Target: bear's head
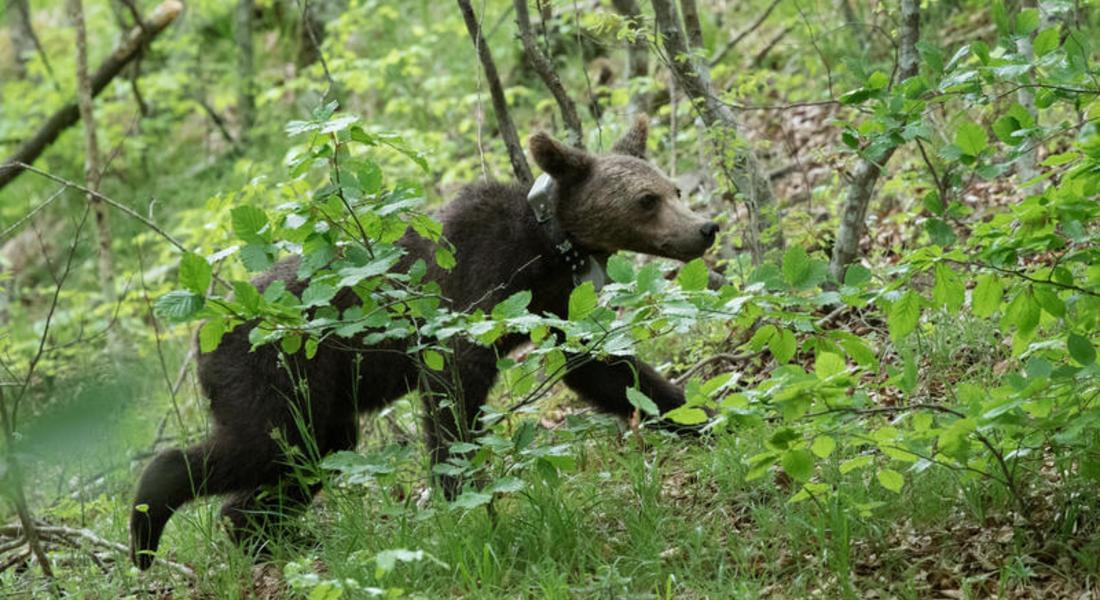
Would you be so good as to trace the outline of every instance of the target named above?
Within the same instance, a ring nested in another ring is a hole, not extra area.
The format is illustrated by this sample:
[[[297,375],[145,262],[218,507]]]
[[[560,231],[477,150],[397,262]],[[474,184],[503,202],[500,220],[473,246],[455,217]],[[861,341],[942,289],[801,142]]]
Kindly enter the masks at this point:
[[[645,160],[648,121],[643,115],[615,146],[610,154],[598,156],[564,144],[544,133],[536,133],[529,138],[529,148],[536,163],[553,178],[557,187],[557,217],[562,228],[582,247],[592,252],[609,254],[621,249],[686,261],[701,256],[713,244],[719,225],[693,213],[682,201],[680,190],[662,171]]]

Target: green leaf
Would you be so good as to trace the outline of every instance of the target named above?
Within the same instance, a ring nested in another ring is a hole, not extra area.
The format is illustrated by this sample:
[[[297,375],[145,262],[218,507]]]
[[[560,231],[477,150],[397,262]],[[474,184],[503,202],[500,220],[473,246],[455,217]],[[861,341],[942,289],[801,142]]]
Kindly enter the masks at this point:
[[[774,324],[766,324],[756,330],[749,342],[749,346],[754,352],[758,352],[764,348],[765,346],[778,331]]]
[[[1067,338],[1067,349],[1071,357],[1081,365],[1086,366],[1093,364],[1096,359],[1096,349],[1089,339],[1075,333],[1070,333]]]
[[[1000,117],[993,123],[992,128],[998,139],[1007,144],[1014,146],[1021,144],[1025,137],[1013,135],[1016,131],[1022,128],[1018,120],[1014,116],[1005,115]]]
[[[974,157],[978,156],[988,146],[988,138],[984,129],[978,124],[972,121],[966,121],[959,125],[955,135],[955,144],[962,150],[964,154]]]
[[[295,354],[302,348],[302,337],[298,334],[288,334],[281,339],[281,348],[283,352],[289,355]]]
[[[643,413],[652,416],[657,416],[659,413],[659,409],[655,403],[646,395],[636,388],[627,388],[626,393],[629,403]]]
[[[820,458],[824,459],[831,455],[837,446],[836,442],[832,437],[825,435],[820,435],[815,438],[811,448],[812,453]]]
[[[524,290],[513,294],[503,301],[497,304],[493,309],[491,313],[494,319],[503,320],[519,317],[527,312],[526,310],[532,299],[532,293],[528,290]]]
[[[878,469],[877,478],[880,484],[886,489],[899,494],[905,483],[905,479],[902,474],[894,470],[886,468]]]
[[[256,289],[251,283],[242,281],[236,281],[233,283],[234,293],[234,300],[244,306],[247,311],[252,312],[257,311],[262,301],[262,297]]]
[[[987,318],[994,314],[999,308],[1003,294],[1003,286],[999,278],[992,274],[983,274],[978,277],[976,285],[972,293],[972,311],[977,317]]]
[[[1065,302],[1048,286],[1037,285],[1032,288],[1033,293],[1037,302],[1042,309],[1052,316],[1059,318],[1063,318],[1066,314]]]
[[[887,320],[891,338],[896,342],[906,337],[915,330],[920,318],[920,297],[912,291],[908,291],[898,300],[890,308]]]
[[[798,344],[792,331],[784,329],[779,331],[769,339],[768,344],[769,349],[778,363],[784,364],[790,361],[796,353]]]
[[[934,303],[938,306],[945,306],[950,313],[957,313],[965,301],[965,284],[954,270],[949,266],[943,263],[938,263],[935,268],[935,282],[932,294]]]
[[[1040,24],[1040,14],[1038,8],[1029,8],[1020,11],[1016,16],[1015,25],[1015,34],[1019,36],[1024,36],[1029,34],[1036,30]]]
[[[452,509],[473,509],[487,504],[492,501],[493,494],[480,492],[467,491],[458,496],[451,505]]]
[[[609,257],[606,268],[608,275],[614,282],[623,284],[628,283],[634,280],[635,274],[633,265],[630,260],[620,254],[615,254]]]
[[[693,407],[681,406],[666,413],[663,417],[676,423],[684,425],[694,425],[704,423],[708,420],[707,414],[701,409]]]
[[[255,243],[251,243],[240,249],[239,256],[242,263],[249,272],[260,272],[265,271],[271,267],[273,262],[265,244]]]
[[[178,279],[181,286],[203,296],[211,283],[212,276],[212,267],[204,258],[190,252],[183,255],[180,260]]]
[[[337,291],[336,286],[318,281],[313,281],[303,292],[301,298],[302,305],[308,307],[327,305],[335,295]]]
[[[212,319],[203,324],[199,332],[199,338],[200,352],[204,353],[208,353],[213,351],[217,348],[226,332],[224,322],[220,319]]]
[[[677,279],[682,289],[686,291],[696,291],[706,289],[709,276],[709,271],[704,261],[700,258],[696,258],[685,265],[679,272]]]
[[[203,297],[189,290],[173,290],[158,299],[154,306],[154,314],[173,322],[183,322],[195,316],[205,306]]]
[[[885,88],[890,83],[890,76],[881,71],[875,71],[866,79],[866,88],[876,90]]]
[[[435,261],[438,266],[446,270],[453,269],[456,265],[456,260],[452,252],[442,246],[438,246],[435,251]]]
[[[870,455],[862,455],[842,462],[839,466],[839,470],[841,474],[846,474],[850,472],[870,465],[873,461],[873,457]]]
[[[804,249],[799,246],[793,246],[785,252],[783,257],[782,268],[785,280],[788,284],[796,289],[806,287],[813,275],[813,267],[812,262]]]
[[[815,359],[814,370],[819,379],[826,379],[830,377],[844,372],[847,366],[843,358],[837,354],[830,352],[819,352]]]
[[[444,357],[438,351],[427,349],[422,351],[422,357],[425,365],[430,369],[434,371],[442,371],[444,368]]]
[[[586,281],[571,292],[568,303],[568,319],[572,321],[580,321],[585,319],[596,309],[598,301],[594,286],[591,281]]]
[[[242,205],[231,210],[231,221],[235,232],[238,238],[250,244],[255,243],[263,244],[267,242],[261,234],[269,224],[264,212],[257,208],[249,205]]]
[[[806,482],[811,478],[813,471],[813,464],[814,460],[812,454],[808,451],[804,449],[791,449],[784,452],[781,458],[781,464],[784,470],[794,479],[801,482]]]

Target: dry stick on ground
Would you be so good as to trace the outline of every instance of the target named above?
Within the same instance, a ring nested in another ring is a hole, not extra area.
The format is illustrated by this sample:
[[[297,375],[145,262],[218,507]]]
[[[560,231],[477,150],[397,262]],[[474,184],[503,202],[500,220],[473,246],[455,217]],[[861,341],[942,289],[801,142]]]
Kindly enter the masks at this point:
[[[643,25],[643,18],[636,0],[612,0],[612,3],[619,14],[630,21],[637,30],[633,40],[629,42],[627,53],[627,81],[648,76],[649,70],[648,50],[644,34],[640,30]],[[633,94],[628,105],[628,117],[644,112],[648,109],[648,94],[640,92]]]
[[[891,146],[875,161],[865,158],[859,161],[846,194],[829,268],[832,279],[842,283],[848,264],[856,257],[866,224],[866,215],[874,187],[881,173],[882,167],[886,165],[896,149]],[[901,0],[901,38],[899,46],[899,79],[903,81],[917,75],[919,70],[919,57],[916,46],[920,36],[920,23],[919,0]]]
[[[84,132],[85,150],[84,174],[86,186],[93,192],[98,192],[102,174],[93,105],[93,94],[87,68],[87,39],[82,0],[69,0],[69,13],[75,29],[76,45],[76,71],[78,106]],[[104,297],[108,301],[114,300],[115,295],[112,241],[108,220],[108,214],[105,205],[89,193],[86,200],[91,204],[94,213],[99,253],[98,262],[100,283]]]
[[[758,29],[767,19],[776,7],[783,0],[773,0],[769,6],[749,25],[740,31],[734,34],[715,54],[709,61],[709,66],[713,68],[724,59],[727,54],[749,35]]]
[[[177,0],[165,0],[152,14],[142,27],[134,28],[126,39],[122,41],[104,61],[92,76],[90,83],[92,97],[98,95],[114,77],[118,75],[128,63],[138,55],[143,47],[168,26],[182,12],[182,4]],[[78,105],[73,101],[56,111],[34,136],[22,144],[15,153],[0,164],[0,190],[25,170],[18,165],[33,163],[49,145],[53,143],[65,129],[75,124],[80,118]]]
[[[768,176],[763,172],[755,155],[750,149],[738,147],[735,143],[741,135],[731,108],[718,98],[712,84],[706,65],[693,56],[678,20],[675,7],[670,0],[651,0],[656,18],[658,33],[666,54],[668,67],[676,79],[678,85],[693,102],[714,141],[719,164],[726,177],[747,204],[750,220],[748,231],[749,245],[755,262],[760,262],[766,247],[782,247],[782,233],[776,227],[778,220],[778,207]]]
[[[523,185],[530,185],[533,181],[533,177],[523,152],[514,124],[511,119],[501,82],[489,48],[482,34],[481,26],[474,12],[469,0],[456,0],[462,13],[468,32],[486,76],[486,80],[489,87],[493,106],[500,132],[508,151],[511,164],[516,177]]]
[[[61,526],[41,525],[36,525],[35,529],[42,534],[42,538],[80,548],[80,540],[93,546],[128,555],[129,550],[125,545],[105,539],[86,529],[80,529]],[[191,580],[195,580],[196,576],[193,570],[187,566],[167,559],[163,557],[158,557],[158,562]],[[23,535],[24,529],[19,525],[0,526],[0,535],[8,537],[18,537]]]
[[[559,107],[564,123],[569,132],[572,145],[582,150],[585,146],[582,124],[575,104],[564,88],[551,60],[547,57],[537,45],[532,30],[528,10],[528,0],[514,0],[517,25],[528,63],[537,73],[553,96]]]

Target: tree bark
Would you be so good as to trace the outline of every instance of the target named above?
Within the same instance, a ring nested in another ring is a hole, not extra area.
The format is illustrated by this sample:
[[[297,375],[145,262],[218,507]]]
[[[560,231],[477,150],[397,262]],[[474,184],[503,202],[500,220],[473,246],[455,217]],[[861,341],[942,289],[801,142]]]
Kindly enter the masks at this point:
[[[737,142],[740,135],[736,119],[730,107],[719,100],[712,85],[707,67],[693,56],[677,17],[675,7],[670,0],[651,0],[655,13],[658,33],[669,62],[669,67],[677,81],[678,86],[694,103],[715,144],[717,160],[724,176],[735,189],[735,196],[745,202],[749,212],[748,244],[755,263],[761,262],[765,248],[783,246],[782,232],[778,229],[778,207],[768,176],[763,171],[754,153]]]
[[[494,111],[502,137],[507,148],[513,171],[517,179],[525,185],[530,185],[534,180],[523,152],[516,129],[509,113],[506,100],[499,76],[489,48],[483,36],[481,26],[469,0],[456,0],[463,15],[467,30],[477,53],[489,87]]]
[[[649,52],[644,35],[640,31],[629,44],[627,51],[627,75],[628,81],[637,78],[647,77],[649,73]],[[640,28],[643,23],[641,11],[636,0],[611,0],[614,7],[619,14],[632,22],[634,26]],[[649,94],[642,92],[632,94],[628,107],[629,117],[647,111],[649,104]]]
[[[564,123],[569,132],[570,141],[575,147],[584,149],[585,145],[583,131],[583,127],[574,102],[568,94],[555,70],[552,62],[537,45],[531,27],[527,0],[514,0],[517,25],[528,64],[534,69],[552,94],[559,107]]]
[[[1040,174],[1037,164],[1038,144],[1034,144],[1016,160],[1016,177],[1019,185],[1031,180]],[[1039,114],[1036,108],[1034,90],[1028,87],[1021,87],[1017,93],[1017,100],[1033,118],[1038,126]],[[1019,37],[1016,41],[1017,50],[1029,63],[1034,62],[1034,56],[1033,41],[1035,32],[1028,35]],[[1038,9],[1040,5],[1034,0],[1022,0],[1021,9]],[[1049,21],[1048,15],[1043,11],[1040,16],[1044,27]],[[1045,186],[1041,181],[1032,191],[1040,194]],[[1026,76],[1030,84],[1032,77]]]
[[[98,95],[116,75],[120,73],[127,63],[140,53],[141,48],[167,27],[182,12],[182,4],[177,0],[166,0],[152,14],[143,27],[135,28],[105,60],[91,77],[90,82],[92,97]],[[76,123],[80,117],[79,107],[76,102],[70,102],[54,113],[32,138],[23,143],[17,150],[0,165],[0,190],[25,170],[16,163],[32,164],[49,145],[53,143],[62,132]]]
[[[85,160],[84,171],[86,187],[93,192],[98,192],[102,173],[100,161],[93,102],[93,94],[87,68],[87,39],[82,0],[69,0],[69,12],[75,29],[76,45],[76,74],[79,111],[83,124],[85,147]],[[109,302],[114,300],[115,295],[112,242],[106,206],[90,193],[86,199],[92,206],[95,219],[99,252],[99,273],[104,299]]]
[[[30,25],[29,6],[27,0],[8,0],[7,13],[9,28],[9,33],[14,55],[14,65],[17,77],[21,79],[27,77],[26,66],[29,60],[28,55],[35,51],[36,46],[34,42],[34,32]]]
[[[247,142],[250,132],[255,120],[255,97],[253,51],[253,0],[237,0],[236,13],[235,41],[237,46],[238,106],[238,113],[240,121],[240,130],[237,138],[242,144]]]
[[[696,2],[695,0],[680,0],[682,14],[684,23],[685,31],[690,47],[694,49],[700,49],[704,46],[701,23]]]
[[[866,229],[866,215],[875,185],[881,173],[882,167],[886,165],[897,148],[891,146],[876,162],[864,158],[859,161],[845,197],[830,263],[830,274],[837,283],[842,283],[847,267],[857,257],[860,241]],[[899,44],[899,79],[903,81],[917,75],[919,71],[919,56],[916,47],[920,34],[920,21],[919,0],[901,0],[901,34]]]

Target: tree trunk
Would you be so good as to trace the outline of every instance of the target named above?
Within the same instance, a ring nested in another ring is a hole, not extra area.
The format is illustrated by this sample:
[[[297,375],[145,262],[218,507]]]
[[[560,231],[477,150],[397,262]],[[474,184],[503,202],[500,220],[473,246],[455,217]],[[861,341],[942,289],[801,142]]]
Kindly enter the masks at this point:
[[[647,77],[649,73],[649,52],[644,34],[640,33],[629,43],[627,53],[627,80]],[[643,24],[642,14],[636,0],[613,0],[612,3],[619,14],[633,23],[635,27],[640,28]],[[628,116],[633,116],[647,111],[649,106],[649,94],[642,92],[632,94],[628,107]]]
[[[701,23],[696,2],[695,0],[682,0],[680,1],[685,30],[690,47],[694,49],[700,49],[704,46]]]
[[[98,95],[114,77],[118,75],[128,62],[140,53],[142,46],[150,42],[176,18],[182,10],[182,4],[177,0],[165,0],[141,27],[135,28],[104,61],[91,78],[90,84],[92,96]],[[63,131],[77,122],[81,116],[76,102],[71,102],[55,112],[33,137],[22,144],[13,155],[0,164],[0,190],[24,171],[13,163],[33,163],[49,145],[53,143]]]
[[[17,77],[21,79],[27,76],[26,68],[30,54],[35,52],[34,33],[31,27],[28,0],[8,0],[7,12],[9,31],[14,57],[14,65]]]
[[[860,242],[866,227],[866,215],[875,185],[881,173],[882,167],[886,165],[897,148],[892,146],[875,162],[864,158],[859,161],[848,189],[842,210],[830,264],[830,274],[837,283],[842,283],[847,267],[857,256]],[[899,80],[903,81],[917,75],[919,71],[919,55],[916,48],[920,35],[920,23],[919,0],[901,0],[901,38],[899,42]]]
[[[762,170],[754,153],[737,140],[740,136],[735,116],[730,107],[719,100],[713,88],[707,67],[693,56],[677,17],[675,7],[670,0],[651,0],[655,13],[658,33],[669,62],[669,67],[677,80],[678,87],[693,101],[714,142],[717,160],[722,173],[735,190],[735,197],[745,202],[749,212],[748,243],[754,262],[760,263],[765,249],[783,247],[782,234],[778,227],[778,207],[768,176]]]
[[[516,19],[527,62],[536,72],[550,91],[558,105],[564,122],[570,134],[570,141],[575,147],[584,149],[585,145],[582,124],[574,102],[566,91],[550,60],[537,45],[531,27],[528,9],[527,0],[514,0]]]
[[[523,185],[530,185],[534,179],[526,160],[514,124],[511,119],[501,82],[489,48],[483,36],[481,26],[469,0],[456,0],[462,13],[470,37],[484,71],[500,132],[508,151],[511,164],[516,177]]]
[[[1016,161],[1016,176],[1018,184],[1022,184],[1038,176],[1040,172],[1037,166],[1038,144],[1034,144],[1021,155]],[[1017,100],[1027,111],[1033,117],[1038,128],[1039,113],[1036,108],[1033,88],[1023,87],[1017,91]],[[1019,37],[1016,41],[1017,50],[1029,63],[1034,62],[1033,40],[1035,32],[1028,35]],[[1036,0],[1022,0],[1021,9],[1039,8]],[[1041,193],[1046,186],[1042,182],[1027,191],[1030,193]],[[1043,27],[1049,23],[1049,16],[1043,11],[1042,16]],[[1032,78],[1027,75],[1029,84]]]
[[[93,192],[98,192],[102,173],[100,161],[94,112],[92,87],[87,68],[87,40],[82,0],[69,0],[69,10],[76,34],[76,74],[79,111],[83,124],[85,147],[85,160],[84,171],[86,187]],[[87,201],[93,206],[99,250],[99,275],[105,302],[112,302],[115,296],[112,241],[108,220],[107,207],[92,194],[88,194]]]
[[[237,138],[242,144],[247,142],[250,132],[255,120],[255,97],[253,51],[253,0],[237,0],[236,10],[235,39],[237,50],[238,104],[238,113],[240,121],[240,130]]]

